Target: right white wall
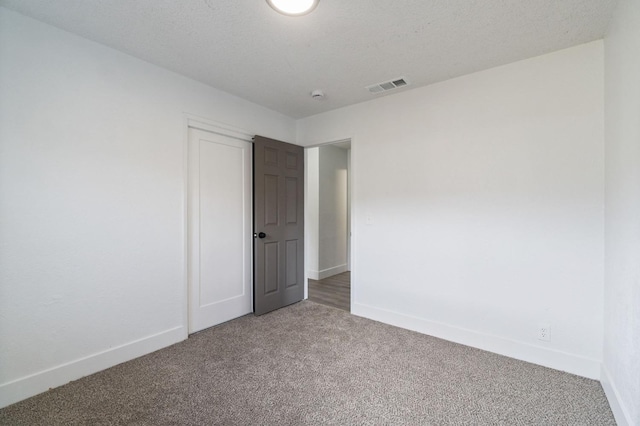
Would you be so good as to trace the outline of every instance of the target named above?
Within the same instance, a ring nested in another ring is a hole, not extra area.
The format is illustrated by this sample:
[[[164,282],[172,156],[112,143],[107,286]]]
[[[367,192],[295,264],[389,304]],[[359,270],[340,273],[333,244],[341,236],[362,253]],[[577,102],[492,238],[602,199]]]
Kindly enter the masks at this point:
[[[605,280],[604,355],[602,382],[619,425],[640,425],[640,0],[619,0],[605,42],[605,103],[606,153]]]
[[[352,138],[353,296],[352,313],[589,377],[599,378],[602,357],[604,262],[604,146],[603,43],[599,41],[363,103],[298,121],[298,143],[305,146]],[[551,341],[537,340],[539,324],[551,325]]]

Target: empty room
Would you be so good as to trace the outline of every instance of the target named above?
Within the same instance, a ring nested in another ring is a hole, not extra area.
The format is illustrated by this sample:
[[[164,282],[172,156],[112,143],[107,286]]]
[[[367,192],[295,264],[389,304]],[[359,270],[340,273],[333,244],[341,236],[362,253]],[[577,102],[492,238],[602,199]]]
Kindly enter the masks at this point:
[[[0,0],[0,425],[186,424],[347,425],[523,424],[542,425],[640,425],[640,0],[395,1],[277,0]]]

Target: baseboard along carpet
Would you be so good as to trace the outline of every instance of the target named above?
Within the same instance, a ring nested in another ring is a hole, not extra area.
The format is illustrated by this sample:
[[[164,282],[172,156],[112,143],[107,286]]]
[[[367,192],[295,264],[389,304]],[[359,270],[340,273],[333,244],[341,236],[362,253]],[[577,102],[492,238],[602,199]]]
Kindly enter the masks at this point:
[[[442,425],[616,425],[599,382],[550,369],[354,316],[341,310],[305,301],[260,317],[249,315],[198,333],[181,343],[73,382],[0,410],[0,424],[6,425]]]

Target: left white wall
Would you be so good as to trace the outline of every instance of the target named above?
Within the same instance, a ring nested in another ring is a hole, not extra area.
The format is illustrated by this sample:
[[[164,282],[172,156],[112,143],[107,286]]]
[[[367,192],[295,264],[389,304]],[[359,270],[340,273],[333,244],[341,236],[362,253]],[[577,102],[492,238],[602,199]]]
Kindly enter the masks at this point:
[[[186,338],[184,202],[185,178],[184,148],[186,134],[184,113],[200,116],[254,133],[290,142],[295,140],[295,123],[292,119],[106,47],[4,9],[0,7],[0,407]]]

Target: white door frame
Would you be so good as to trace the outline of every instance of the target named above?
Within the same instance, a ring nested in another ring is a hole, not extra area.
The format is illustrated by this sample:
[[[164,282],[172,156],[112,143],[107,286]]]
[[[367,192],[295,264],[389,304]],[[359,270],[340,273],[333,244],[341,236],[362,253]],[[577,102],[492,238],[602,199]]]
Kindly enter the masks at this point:
[[[305,149],[315,148],[342,143],[350,141],[351,145],[350,151],[348,157],[348,237],[347,244],[348,242],[348,266],[351,272],[350,287],[350,309],[353,314],[355,305],[357,282],[356,278],[357,274],[355,262],[356,242],[356,231],[354,225],[355,209],[356,207],[353,202],[356,189],[354,183],[355,170],[353,159],[354,158],[355,136],[351,136],[331,141],[313,144],[304,147]],[[308,258],[310,251],[305,249],[305,281],[304,298],[308,299],[309,262]],[[307,205],[308,183],[308,179],[305,179],[305,234],[308,226],[312,225],[309,215],[310,210]],[[305,170],[309,170],[306,163],[307,157],[305,154]]]

